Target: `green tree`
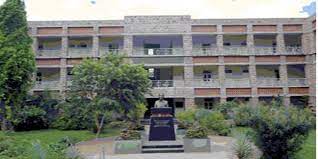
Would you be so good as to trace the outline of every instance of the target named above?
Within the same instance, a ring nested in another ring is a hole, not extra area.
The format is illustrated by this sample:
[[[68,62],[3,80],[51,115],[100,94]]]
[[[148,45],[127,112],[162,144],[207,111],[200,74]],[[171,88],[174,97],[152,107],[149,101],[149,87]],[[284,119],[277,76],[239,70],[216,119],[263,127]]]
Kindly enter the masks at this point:
[[[79,98],[79,100],[87,103],[84,107],[89,117],[92,117],[97,129],[97,138],[103,127],[104,122],[109,113],[113,111],[124,112],[126,118],[129,110],[135,109],[137,105],[144,102],[144,94],[148,92],[150,87],[150,82],[147,71],[143,67],[142,65],[135,65],[125,62],[123,57],[113,54],[111,54],[99,60],[89,59],[84,60],[81,64],[76,66],[73,70],[72,84],[70,88],[70,98]]]
[[[25,96],[27,92],[32,84],[32,76],[35,70],[35,60],[31,45],[33,40],[29,37],[24,2],[17,0],[7,0],[0,8],[0,30],[1,34],[0,39],[0,85],[0,116],[2,120],[2,124],[1,128],[4,130],[12,129],[12,122],[15,122],[14,117],[15,113],[19,111],[22,100]]]

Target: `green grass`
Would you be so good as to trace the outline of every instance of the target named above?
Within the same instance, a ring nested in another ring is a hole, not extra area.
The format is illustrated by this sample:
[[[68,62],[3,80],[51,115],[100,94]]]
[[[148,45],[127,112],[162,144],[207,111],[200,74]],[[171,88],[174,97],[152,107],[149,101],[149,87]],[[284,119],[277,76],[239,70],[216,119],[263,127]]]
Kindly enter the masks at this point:
[[[295,159],[315,159],[316,157],[316,130],[314,129],[315,130],[310,130],[309,134],[305,141],[302,145],[301,149],[295,154]],[[236,127],[232,129],[231,137],[232,136],[236,136],[234,135],[242,133],[245,134],[250,134],[250,137],[251,135],[253,141],[255,142],[256,138],[255,137],[255,133],[252,128],[246,127]]]
[[[50,144],[51,143],[55,143],[64,137],[72,137],[78,139],[79,141],[83,141],[93,139],[95,138],[95,134],[89,131],[85,130],[81,130],[63,131],[51,129],[47,130],[39,130],[35,131],[19,132],[6,133],[0,132],[0,137],[5,136],[10,136],[19,141],[25,141],[29,143],[30,143],[34,142],[38,140],[41,144],[46,145]],[[99,136],[102,137],[106,137],[115,136],[119,134],[119,130],[117,129],[107,129]]]

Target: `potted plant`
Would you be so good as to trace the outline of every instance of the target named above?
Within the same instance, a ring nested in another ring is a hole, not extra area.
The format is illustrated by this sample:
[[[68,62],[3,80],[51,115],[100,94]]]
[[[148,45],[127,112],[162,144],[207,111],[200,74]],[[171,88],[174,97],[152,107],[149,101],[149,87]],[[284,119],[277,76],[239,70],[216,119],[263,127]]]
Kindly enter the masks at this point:
[[[140,132],[136,130],[128,129],[121,131],[120,137],[116,140],[115,139],[114,148],[114,153],[117,154],[128,154],[141,153],[142,147],[141,142],[140,138],[141,140]]]
[[[194,127],[190,127],[186,132],[186,134],[184,138],[184,151],[187,152],[210,152],[211,150],[211,144],[210,140],[207,135],[207,131],[206,128],[199,126],[192,126]],[[199,124],[195,124],[193,125],[197,125]]]

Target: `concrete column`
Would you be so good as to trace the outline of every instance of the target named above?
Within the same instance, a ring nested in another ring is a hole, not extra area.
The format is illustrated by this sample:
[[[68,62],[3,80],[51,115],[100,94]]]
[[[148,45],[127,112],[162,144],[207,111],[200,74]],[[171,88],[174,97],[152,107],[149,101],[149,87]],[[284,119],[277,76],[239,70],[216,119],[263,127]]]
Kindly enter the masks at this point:
[[[290,102],[290,98],[288,96],[289,92],[288,85],[288,75],[287,71],[286,58],[285,56],[281,56],[281,65],[279,66],[280,80],[282,81],[283,87],[282,85],[283,89],[283,95],[284,97],[283,102],[285,106],[289,106]]]
[[[184,79],[185,87],[192,87],[193,85],[193,76],[194,78],[193,66],[191,65],[185,65],[184,68]]]
[[[33,43],[32,44],[32,48],[35,54],[35,56],[36,56],[38,48],[38,39],[35,35],[37,34],[37,27],[32,27],[31,31]]]
[[[227,102],[226,97],[221,97],[220,99],[220,103],[224,103]]]
[[[65,92],[67,83],[67,71],[66,58],[62,58],[64,59],[61,59],[60,74],[60,84],[59,82],[60,86],[60,91],[63,95],[63,92]]]
[[[248,49],[252,51],[253,51],[252,48],[253,50],[254,44],[254,36],[252,28],[252,24],[248,24],[247,27],[247,39],[246,40]]]
[[[306,54],[311,54],[315,52],[315,40],[314,33],[312,32],[306,32],[308,33],[303,33],[302,36],[302,49],[305,55]]]
[[[315,55],[307,55],[306,58],[307,65],[306,63],[305,68],[305,74],[307,81],[308,79],[309,91],[309,106],[316,106],[316,68],[315,59]]]
[[[62,57],[66,57],[68,54],[68,37],[67,35],[68,31],[66,26],[63,26],[63,32],[62,41],[61,45],[62,43],[61,51],[61,55]]]
[[[220,65],[218,67],[218,74],[220,85],[220,93],[221,101],[219,102],[222,102],[222,100],[225,101],[223,100],[224,98],[226,102],[226,94],[225,79],[225,71],[224,58],[223,56],[219,56],[219,61]]]
[[[133,35],[125,35],[124,38],[124,51],[127,55],[128,56],[132,56],[133,54]]]
[[[216,42],[218,50],[222,51],[223,49],[223,35],[222,34],[218,34],[216,37]]]
[[[195,99],[193,98],[185,98],[185,107],[186,111],[188,109],[195,109],[196,108],[195,103]]]
[[[283,25],[281,24],[279,24],[278,23],[277,28],[278,33],[276,39],[277,45],[277,49],[278,53],[284,53],[285,51],[285,44],[283,30]]]
[[[183,38],[183,45],[184,55],[187,56],[192,56],[192,35],[190,34],[184,34],[182,40]]]
[[[258,104],[258,100],[257,85],[257,75],[255,61],[255,56],[250,56],[249,59],[250,63],[249,68],[249,78],[251,86],[251,91],[252,95],[251,102],[252,105],[256,105]]]

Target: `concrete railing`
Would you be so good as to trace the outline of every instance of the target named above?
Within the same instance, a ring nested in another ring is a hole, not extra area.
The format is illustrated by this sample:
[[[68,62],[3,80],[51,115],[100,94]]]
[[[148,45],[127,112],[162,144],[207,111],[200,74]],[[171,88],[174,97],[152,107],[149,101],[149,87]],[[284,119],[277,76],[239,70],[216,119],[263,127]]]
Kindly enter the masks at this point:
[[[61,55],[61,49],[38,49],[36,52],[36,56],[41,57],[57,57]]]
[[[213,78],[215,79],[202,80],[204,79],[194,79],[193,82],[193,87],[220,87],[220,84],[219,79]]]
[[[192,52],[194,56],[199,55],[203,56],[207,55],[205,56],[218,55],[219,53],[219,52],[218,48],[214,47],[194,47],[192,50]]]
[[[305,78],[288,78],[288,86],[307,86],[308,84],[308,80]]]
[[[174,81],[172,80],[152,80],[152,87],[156,88],[161,87],[174,87]]]
[[[44,89],[48,88],[49,89],[59,88],[60,84],[60,81],[56,80],[57,81],[43,81],[39,82],[41,81],[36,81],[34,88],[37,89]]]
[[[250,87],[250,82],[249,78],[226,78],[225,81],[225,87],[234,88],[246,87]]]
[[[278,54],[277,49],[276,47],[269,47],[263,46],[265,47],[261,46],[258,46],[251,48],[252,52],[251,50],[252,54],[254,52],[255,55],[276,55]]]
[[[270,86],[268,87],[282,86],[282,81],[281,83],[280,79],[276,78],[257,78],[257,86]]]
[[[125,55],[124,50],[122,49],[111,49],[103,47],[102,46],[99,50],[99,54],[100,56],[104,56],[109,54],[112,53],[116,54]]]
[[[294,54],[298,55],[299,54],[303,54],[303,52],[302,47],[294,46],[286,46],[285,49],[285,53],[283,54]]]
[[[245,46],[223,46],[223,50],[221,51],[223,55],[250,55],[250,53],[247,47]]]
[[[69,48],[68,51],[68,55],[72,57],[79,57],[92,56],[92,48],[90,47],[88,48]]]
[[[133,51],[133,56],[158,56],[173,55],[177,56],[178,55],[183,55],[183,48],[134,48]]]

